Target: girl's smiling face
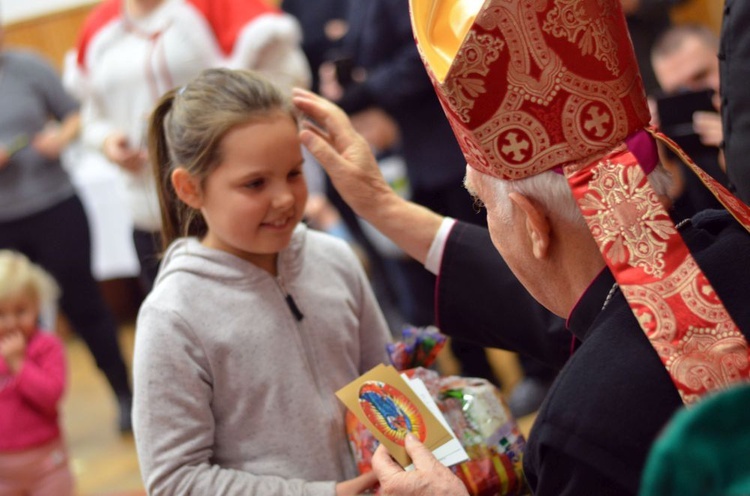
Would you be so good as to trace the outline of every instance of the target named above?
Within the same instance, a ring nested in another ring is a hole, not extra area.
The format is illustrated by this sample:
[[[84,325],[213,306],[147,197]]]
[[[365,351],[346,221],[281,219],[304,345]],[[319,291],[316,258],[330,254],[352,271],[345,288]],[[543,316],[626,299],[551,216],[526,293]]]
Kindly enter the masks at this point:
[[[302,218],[307,197],[307,189],[302,170],[303,160],[296,122],[288,114],[278,111],[263,118],[234,128],[225,135],[220,146],[221,162],[206,178],[199,192],[198,206],[209,229],[203,240],[204,245],[234,254],[275,274],[277,253],[289,244],[294,228]]]

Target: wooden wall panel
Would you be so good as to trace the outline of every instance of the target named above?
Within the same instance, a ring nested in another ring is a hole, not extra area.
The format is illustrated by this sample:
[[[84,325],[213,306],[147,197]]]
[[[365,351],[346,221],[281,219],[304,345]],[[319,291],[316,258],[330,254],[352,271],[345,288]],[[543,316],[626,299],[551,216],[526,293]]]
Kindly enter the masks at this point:
[[[61,69],[65,53],[74,46],[81,26],[86,16],[94,5],[88,5],[49,14],[43,16],[6,25],[5,30],[5,44],[9,47],[23,47],[31,49],[45,56],[56,68]]]
[[[704,24],[713,30],[717,35],[720,33],[724,2],[723,0],[691,0],[674,8],[672,14],[673,21],[678,24],[687,23]]]

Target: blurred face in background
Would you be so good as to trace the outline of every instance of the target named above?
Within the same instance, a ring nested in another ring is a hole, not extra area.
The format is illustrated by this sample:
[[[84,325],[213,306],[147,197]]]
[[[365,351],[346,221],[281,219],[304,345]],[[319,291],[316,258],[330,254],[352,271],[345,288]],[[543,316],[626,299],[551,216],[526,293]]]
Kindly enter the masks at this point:
[[[16,293],[8,295],[4,298],[0,299],[0,338],[14,332],[21,332],[27,340],[33,335],[37,328],[39,312],[39,304],[35,293],[31,289],[27,288]]]
[[[697,91],[707,89],[711,89],[718,93],[719,89],[719,63],[715,46],[710,46],[699,35],[690,35],[683,40],[679,47],[669,54],[657,56],[653,60],[653,67],[657,80],[666,94],[673,94],[683,91]]]

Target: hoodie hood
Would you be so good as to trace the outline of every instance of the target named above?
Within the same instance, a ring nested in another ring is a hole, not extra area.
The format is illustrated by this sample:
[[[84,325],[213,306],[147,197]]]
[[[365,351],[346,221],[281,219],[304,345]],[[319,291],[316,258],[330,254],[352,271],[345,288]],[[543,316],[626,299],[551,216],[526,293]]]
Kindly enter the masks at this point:
[[[156,288],[175,273],[189,273],[202,277],[206,277],[224,284],[237,285],[252,285],[262,278],[274,277],[269,273],[248,261],[227,252],[204,246],[197,237],[184,237],[176,240],[168,248],[161,262],[159,273],[154,286]],[[300,222],[295,228],[289,245],[279,253],[277,264],[278,274],[286,279],[293,277],[299,272],[302,262],[302,253],[305,243],[308,228]]]

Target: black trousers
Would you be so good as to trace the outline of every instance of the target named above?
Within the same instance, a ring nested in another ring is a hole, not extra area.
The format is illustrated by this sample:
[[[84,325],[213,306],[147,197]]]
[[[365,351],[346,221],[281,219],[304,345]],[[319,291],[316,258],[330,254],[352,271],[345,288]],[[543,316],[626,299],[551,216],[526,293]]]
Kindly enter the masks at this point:
[[[140,266],[139,282],[144,298],[151,290],[155,282],[159,270],[161,246],[161,236],[159,232],[154,232],[134,229],[132,235],[136,252]]]
[[[92,354],[98,367],[105,375],[116,395],[121,396],[130,394],[128,375],[117,340],[117,323],[103,298],[98,284],[91,273],[91,242],[88,220],[82,204],[78,197],[74,196],[46,210],[21,219],[0,223],[0,248],[19,251],[49,272],[56,280],[62,291],[60,306],[75,331],[85,342]]]

